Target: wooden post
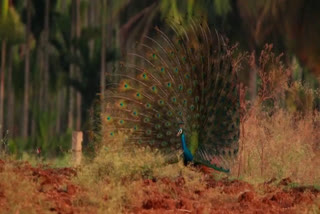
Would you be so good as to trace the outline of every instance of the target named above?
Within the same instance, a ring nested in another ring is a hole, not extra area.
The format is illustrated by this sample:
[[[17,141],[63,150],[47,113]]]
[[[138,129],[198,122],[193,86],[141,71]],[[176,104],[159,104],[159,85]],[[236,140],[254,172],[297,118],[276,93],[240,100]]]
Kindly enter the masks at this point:
[[[83,132],[79,131],[74,131],[72,134],[72,153],[73,165],[76,166],[80,165],[82,157],[82,146],[83,136]]]

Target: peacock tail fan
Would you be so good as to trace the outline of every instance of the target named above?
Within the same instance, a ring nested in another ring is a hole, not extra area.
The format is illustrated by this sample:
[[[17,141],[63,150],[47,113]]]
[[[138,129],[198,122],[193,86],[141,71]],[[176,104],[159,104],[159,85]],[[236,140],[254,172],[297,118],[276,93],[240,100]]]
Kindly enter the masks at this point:
[[[146,36],[144,42],[139,45],[135,52],[127,54],[132,58],[121,64],[120,71],[116,74],[121,78],[120,82],[113,85],[106,95],[107,107],[103,115],[104,119],[106,137],[110,144],[118,142],[120,133],[126,135],[125,145],[139,145],[158,149],[166,154],[175,152],[181,148],[180,138],[176,136],[180,124],[183,123],[183,129],[187,139],[188,147],[194,156],[194,160],[203,163],[213,163],[225,169],[230,167],[238,151],[239,127],[240,116],[239,111],[239,99],[237,73],[239,67],[235,62],[234,58],[235,46],[229,46],[226,39],[215,31],[211,31],[206,21],[190,20],[187,29],[182,22],[173,22],[169,24],[171,31],[166,33],[155,27],[156,37]]]

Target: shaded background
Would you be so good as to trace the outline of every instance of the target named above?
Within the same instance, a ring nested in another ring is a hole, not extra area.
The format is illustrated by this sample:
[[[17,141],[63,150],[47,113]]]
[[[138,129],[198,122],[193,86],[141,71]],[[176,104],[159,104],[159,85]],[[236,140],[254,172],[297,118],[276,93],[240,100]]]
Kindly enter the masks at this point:
[[[109,75],[117,72],[118,62],[125,57],[126,52],[144,39],[144,35],[152,35],[154,26],[166,29],[165,19],[182,19],[190,20],[194,16],[204,18],[221,33],[228,37],[232,44],[238,42],[240,50],[251,52],[258,55],[266,43],[272,43],[274,53],[285,53],[282,59],[285,64],[294,67],[291,77],[313,88],[319,87],[316,78],[320,78],[320,1],[314,0],[0,0],[0,39],[1,43],[0,92],[0,137],[11,152],[19,154],[23,151],[34,151],[37,147],[41,147],[45,156],[54,156],[62,154],[70,149],[71,131],[80,130],[85,132],[85,142],[88,148],[93,147],[99,125],[100,100],[104,99],[103,95],[110,82],[118,81]],[[254,99],[256,95],[257,75],[255,69],[247,69],[240,75],[249,89],[248,99]]]

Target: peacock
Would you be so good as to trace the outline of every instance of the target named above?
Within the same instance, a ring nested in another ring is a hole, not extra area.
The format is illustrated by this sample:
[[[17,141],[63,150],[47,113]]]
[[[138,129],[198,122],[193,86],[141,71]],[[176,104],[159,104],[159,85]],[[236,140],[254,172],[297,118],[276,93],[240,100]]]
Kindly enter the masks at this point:
[[[211,31],[207,22],[191,20],[186,26],[183,21],[170,21],[170,31],[165,32],[155,27],[153,36],[145,36],[144,41],[137,46],[134,52],[128,54],[128,60],[122,62],[117,75],[121,81],[111,84],[106,94],[107,106],[103,115],[106,124],[107,136],[110,142],[117,142],[117,135],[121,132],[127,135],[125,145],[139,145],[157,149],[166,154],[175,153],[182,148],[184,164],[200,164],[222,172],[228,172],[237,155],[238,149],[240,115],[239,110],[238,74],[239,67],[235,61],[234,54],[235,46],[229,46],[226,38],[221,35],[215,30]]]

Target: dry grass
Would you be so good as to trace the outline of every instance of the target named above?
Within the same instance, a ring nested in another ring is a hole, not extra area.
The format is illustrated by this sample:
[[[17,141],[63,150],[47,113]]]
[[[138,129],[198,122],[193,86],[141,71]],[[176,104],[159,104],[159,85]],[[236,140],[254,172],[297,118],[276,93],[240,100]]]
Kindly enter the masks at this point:
[[[241,131],[239,160],[233,171],[233,176],[237,176],[250,182],[261,182],[269,180],[272,178],[280,179],[289,177],[295,182],[305,185],[319,185],[320,171],[319,165],[320,161],[320,134],[319,130],[320,126],[320,112],[315,110],[315,102],[319,97],[319,90],[312,89],[298,81],[292,81],[289,75],[293,73],[292,68],[284,66],[281,61],[281,55],[277,57],[271,52],[272,46],[267,45],[261,54],[257,64],[253,54],[249,60],[251,68],[257,69],[259,84],[257,90],[257,98],[253,101],[249,101],[244,98],[249,89],[242,86],[240,91],[241,97]]]
[[[240,142],[242,159],[241,166],[240,176],[247,181],[251,182],[256,181],[265,181],[274,178],[280,179],[289,177],[296,182],[303,184],[319,184],[320,174],[320,168],[318,167],[320,162],[319,153],[317,146],[319,143],[319,128],[314,125],[320,121],[319,111],[313,115],[309,115],[302,117],[298,117],[291,113],[279,109],[270,116],[260,111],[254,113],[245,121],[244,128],[244,134]],[[233,171],[238,171],[237,165]]]
[[[74,203],[84,208],[89,206],[98,207],[98,213],[118,213],[132,207],[137,206],[137,203],[143,203],[138,199],[142,200],[143,190],[139,187],[144,180],[148,180],[165,178],[172,179],[176,178],[180,176],[184,177],[186,188],[192,191],[196,188],[204,188],[203,175],[199,172],[183,165],[182,160],[175,164],[168,165],[163,155],[156,151],[152,151],[145,148],[131,148],[125,147],[120,143],[110,147],[104,147],[100,150],[95,158],[82,166],[74,182],[88,191],[87,196],[76,199]],[[164,184],[163,191],[167,191]]]
[[[43,212],[41,213],[46,213],[45,210],[49,210],[50,206],[50,202],[46,201],[44,197],[38,194],[38,184],[33,182],[27,177],[19,171],[20,163],[12,162],[7,162],[0,171],[0,201],[1,213],[27,213],[29,214]]]

